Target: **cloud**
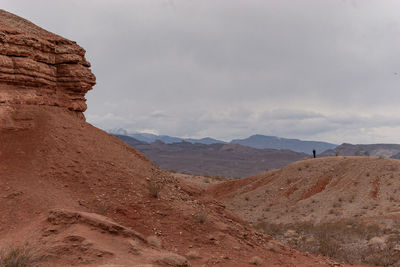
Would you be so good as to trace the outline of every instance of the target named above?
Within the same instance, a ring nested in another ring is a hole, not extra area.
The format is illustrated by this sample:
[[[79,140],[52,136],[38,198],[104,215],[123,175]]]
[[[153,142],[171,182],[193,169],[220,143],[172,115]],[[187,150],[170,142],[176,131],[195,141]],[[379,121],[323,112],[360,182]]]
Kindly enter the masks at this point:
[[[193,137],[210,136],[225,139],[245,137],[256,133],[308,139],[317,139],[339,143],[343,141],[360,142],[400,142],[395,133],[399,126],[398,109],[400,75],[393,74],[400,71],[400,18],[397,13],[400,8],[400,2],[396,0],[379,1],[367,0],[334,0],[330,1],[310,0],[299,1],[283,0],[250,1],[244,0],[199,1],[173,0],[121,1],[89,0],[49,1],[3,0],[2,7],[27,18],[49,30],[75,40],[87,50],[87,56],[97,77],[97,86],[87,95],[89,108],[86,114],[88,121],[104,129],[122,127],[131,130],[149,129],[164,134]]]
[[[102,118],[91,117],[87,119],[97,122],[94,125],[109,125],[106,129],[117,128],[122,124],[131,132],[154,132],[161,133],[156,129],[163,129],[171,135],[185,137],[194,137],[199,138],[207,136],[215,136],[226,141],[236,138],[243,138],[255,133],[283,136],[291,138],[300,138],[306,140],[326,140],[339,144],[344,142],[359,143],[381,142],[392,143],[398,141],[397,131],[400,127],[400,116],[386,116],[382,115],[366,116],[361,116],[355,113],[349,114],[324,114],[306,110],[285,110],[279,109],[266,111],[260,114],[255,111],[237,109],[233,108],[229,110],[204,110],[198,113],[192,111],[178,117],[168,115],[159,117],[152,114],[144,114],[128,118],[120,118],[112,114],[108,114]]]

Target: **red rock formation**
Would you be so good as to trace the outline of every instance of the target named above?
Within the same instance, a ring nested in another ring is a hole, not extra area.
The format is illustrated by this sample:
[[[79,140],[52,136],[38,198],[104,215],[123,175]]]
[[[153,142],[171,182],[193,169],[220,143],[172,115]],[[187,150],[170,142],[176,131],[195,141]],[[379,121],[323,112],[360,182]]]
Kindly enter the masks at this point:
[[[37,26],[26,20],[0,9],[0,118],[13,104],[57,106],[66,108],[72,111],[81,112],[86,111],[85,94],[95,85],[95,77],[90,70],[90,64],[85,58],[85,50],[72,41],[51,33]],[[3,127],[5,122],[3,117]]]

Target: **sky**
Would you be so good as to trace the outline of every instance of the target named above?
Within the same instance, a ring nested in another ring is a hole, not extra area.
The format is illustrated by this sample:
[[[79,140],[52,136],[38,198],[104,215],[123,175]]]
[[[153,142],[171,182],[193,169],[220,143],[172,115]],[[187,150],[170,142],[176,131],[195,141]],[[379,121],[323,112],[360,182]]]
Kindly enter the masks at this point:
[[[341,143],[400,143],[400,15],[400,1],[396,0],[201,0],[56,0],[0,0],[0,8],[21,16],[50,31],[75,41],[86,49],[88,59],[97,78],[97,85],[87,95],[88,109],[85,113],[88,122],[102,129],[124,128],[130,132],[143,132],[193,138],[210,137],[227,140],[258,134]]]

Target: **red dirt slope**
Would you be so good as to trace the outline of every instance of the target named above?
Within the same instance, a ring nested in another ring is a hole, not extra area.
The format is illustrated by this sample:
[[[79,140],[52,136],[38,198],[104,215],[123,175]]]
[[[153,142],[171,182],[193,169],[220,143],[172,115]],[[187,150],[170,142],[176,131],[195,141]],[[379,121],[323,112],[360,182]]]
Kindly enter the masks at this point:
[[[73,42],[48,32],[25,20],[4,11],[0,11],[0,198],[0,246],[26,242],[34,248],[38,266],[248,266],[251,257],[260,256],[262,266],[313,266],[330,265],[330,261],[300,253],[278,244],[266,236],[255,232],[243,221],[225,209],[224,205],[210,198],[201,196],[202,190],[179,181],[154,166],[142,155],[118,139],[86,123],[82,111],[86,109],[84,96],[94,83],[94,78],[84,57],[84,50]],[[164,184],[158,198],[152,197],[146,187],[147,183]]]

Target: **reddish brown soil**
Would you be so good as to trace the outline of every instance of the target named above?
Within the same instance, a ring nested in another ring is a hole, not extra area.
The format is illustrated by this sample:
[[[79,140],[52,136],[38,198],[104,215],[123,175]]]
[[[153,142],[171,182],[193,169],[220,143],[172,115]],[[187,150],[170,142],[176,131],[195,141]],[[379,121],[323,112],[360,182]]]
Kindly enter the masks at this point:
[[[90,64],[84,58],[84,50],[73,42],[47,32],[27,21],[1,10],[0,17],[1,54],[0,72],[0,199],[0,246],[16,246],[26,243],[33,249],[39,266],[249,266],[251,258],[257,256],[262,260],[261,266],[326,266],[334,264],[326,259],[301,253],[279,244],[267,236],[256,232],[244,221],[225,208],[223,204],[204,194],[204,189],[188,183],[156,167],[140,153],[116,138],[86,123],[81,112],[86,109],[84,95],[95,82],[89,68]],[[156,199],[148,190],[148,184],[162,184],[163,188]],[[239,187],[232,183],[232,190]],[[245,185],[250,180],[242,180]]]
[[[265,266],[320,266],[324,261],[292,250],[275,243],[265,236],[254,232],[244,221],[225,209],[223,205],[210,198],[201,196],[202,189],[185,183],[158,169],[139,153],[115,137],[109,135],[74,117],[72,112],[53,107],[22,107],[14,107],[19,111],[30,115],[32,128],[21,131],[2,131],[0,136],[1,146],[0,164],[1,176],[0,196],[4,199],[1,203],[0,234],[2,245],[26,241],[40,249],[40,255],[44,256],[41,265],[46,266],[92,265],[107,264],[126,264],[153,263],[165,250],[182,255],[196,250],[202,258],[189,260],[193,266],[248,266],[252,256],[262,257]],[[165,184],[158,199],[151,196],[146,188],[146,179],[158,181]],[[151,235],[157,235],[163,245],[162,249],[153,247],[144,240]],[[201,209],[206,209],[208,214],[206,222],[200,223],[195,216]],[[120,226],[106,226],[115,222]],[[130,231],[136,234],[125,234]]]
[[[292,193],[293,194],[298,188],[297,187],[297,186],[292,186],[292,187],[288,189],[285,193],[285,195],[288,199]]]
[[[312,186],[310,190],[306,192],[300,197],[299,201],[309,198],[318,193],[322,192],[330,182],[333,179],[331,178],[323,178],[321,179],[320,179]]]
[[[377,200],[379,192],[379,187],[380,179],[381,178],[377,177],[376,178],[372,183],[372,188],[371,195],[374,200]]]

